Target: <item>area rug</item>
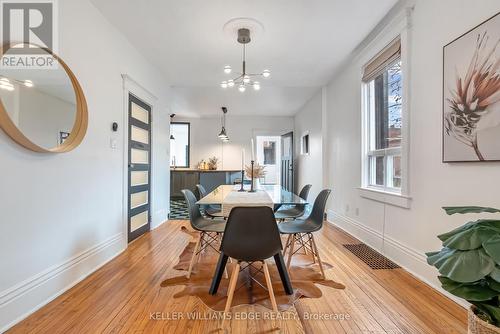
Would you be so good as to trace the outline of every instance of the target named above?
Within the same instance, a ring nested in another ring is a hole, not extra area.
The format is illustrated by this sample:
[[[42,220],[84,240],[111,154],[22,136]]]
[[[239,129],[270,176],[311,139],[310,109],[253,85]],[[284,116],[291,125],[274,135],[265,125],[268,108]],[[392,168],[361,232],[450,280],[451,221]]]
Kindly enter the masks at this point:
[[[277,304],[280,311],[287,311],[299,298],[319,298],[323,295],[317,285],[322,285],[326,287],[337,289],[345,289],[344,285],[321,277],[320,270],[317,263],[313,263],[311,255],[295,254],[292,258],[291,266],[289,272],[294,292],[292,295],[286,295],[277,269],[273,259],[267,260]],[[185,296],[196,296],[207,306],[216,311],[223,311],[226,302],[229,279],[223,277],[216,295],[210,295],[209,291],[219,254],[208,248],[201,256],[199,261],[194,267],[190,279],[186,278],[186,271],[179,275],[165,280],[161,283],[161,287],[184,286],[183,290],[175,294],[173,298],[179,298]],[[268,291],[250,279],[250,275],[260,282],[265,287],[265,279],[263,273],[259,271],[260,263],[255,263],[254,265],[245,269],[240,272],[237,286],[231,306],[257,304],[272,309]],[[195,246],[195,238],[199,235],[182,225],[181,230],[194,238],[186,247],[180,256],[178,264],[174,267],[176,270],[187,271],[193,250]],[[228,261],[227,269],[230,278],[234,264]],[[333,268],[330,264],[323,262],[324,271]],[[242,262],[242,267],[246,266]]]

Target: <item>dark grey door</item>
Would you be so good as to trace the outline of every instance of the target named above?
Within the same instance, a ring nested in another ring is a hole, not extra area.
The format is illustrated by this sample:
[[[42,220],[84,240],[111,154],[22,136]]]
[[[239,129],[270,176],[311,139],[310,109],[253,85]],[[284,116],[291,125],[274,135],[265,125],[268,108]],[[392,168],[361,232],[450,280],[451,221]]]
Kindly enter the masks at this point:
[[[293,168],[294,164],[294,153],[293,136],[293,132],[290,132],[281,136],[281,185],[287,190],[293,192],[294,188],[294,172]]]
[[[150,184],[151,178],[151,106],[142,101],[133,95],[129,94],[129,126],[128,131],[129,135],[128,148],[128,241],[131,241],[150,230],[151,215],[150,210],[151,188]]]

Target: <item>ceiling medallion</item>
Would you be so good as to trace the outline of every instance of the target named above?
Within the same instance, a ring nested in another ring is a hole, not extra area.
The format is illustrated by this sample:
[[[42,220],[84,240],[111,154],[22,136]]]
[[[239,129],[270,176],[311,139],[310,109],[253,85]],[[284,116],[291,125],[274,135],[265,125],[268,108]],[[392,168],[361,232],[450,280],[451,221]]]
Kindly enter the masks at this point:
[[[267,68],[260,73],[248,73],[246,67],[246,44],[250,43],[251,39],[250,34],[250,29],[246,28],[238,28],[238,34],[237,41],[241,44],[243,44],[243,51],[242,72],[235,72],[238,76],[232,79],[222,81],[220,85],[224,89],[233,87],[237,85],[239,92],[245,92],[247,87],[253,87],[254,90],[260,90],[260,82],[254,79],[261,77],[266,78],[270,77],[270,72]],[[230,65],[226,65],[224,68],[224,74],[232,74],[232,69]]]

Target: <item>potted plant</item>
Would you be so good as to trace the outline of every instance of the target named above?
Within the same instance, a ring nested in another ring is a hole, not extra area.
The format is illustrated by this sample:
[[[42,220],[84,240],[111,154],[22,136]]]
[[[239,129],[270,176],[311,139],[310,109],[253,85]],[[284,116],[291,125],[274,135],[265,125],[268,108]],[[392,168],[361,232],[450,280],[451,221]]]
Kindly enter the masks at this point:
[[[208,169],[211,170],[217,170],[218,160],[218,158],[214,156],[214,157],[209,158],[208,163]]]
[[[477,219],[447,233],[439,235],[438,238],[442,241],[443,247],[440,251],[427,253],[427,262],[438,269],[440,274],[439,279],[444,289],[454,295],[464,299],[473,305],[469,310],[469,333],[500,333],[500,306],[499,302],[500,290],[500,219]],[[474,213],[500,213],[500,209],[470,206],[472,207],[443,207],[448,215]]]

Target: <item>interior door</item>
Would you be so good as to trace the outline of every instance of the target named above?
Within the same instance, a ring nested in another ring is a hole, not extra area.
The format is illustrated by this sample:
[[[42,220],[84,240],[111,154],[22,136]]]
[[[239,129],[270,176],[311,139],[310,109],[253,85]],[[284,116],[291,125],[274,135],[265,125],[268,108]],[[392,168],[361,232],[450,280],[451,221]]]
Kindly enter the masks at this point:
[[[129,242],[150,230],[151,215],[150,210],[151,188],[150,184],[151,178],[151,106],[142,101],[133,95],[129,93],[129,126],[128,155],[128,239]]]
[[[294,186],[294,151],[293,136],[293,132],[289,132],[281,136],[281,184],[287,191],[293,192]]]

